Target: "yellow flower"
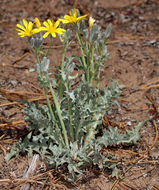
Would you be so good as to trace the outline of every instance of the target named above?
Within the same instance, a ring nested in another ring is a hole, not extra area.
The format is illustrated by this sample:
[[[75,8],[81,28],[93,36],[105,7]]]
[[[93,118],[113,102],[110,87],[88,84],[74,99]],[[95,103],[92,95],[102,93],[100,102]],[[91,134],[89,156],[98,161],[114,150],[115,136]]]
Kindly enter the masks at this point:
[[[27,22],[24,18],[23,20],[23,24],[24,25],[20,24],[15,25],[19,28],[15,30],[19,31],[18,35],[21,37],[29,36],[27,37],[29,37],[33,35],[34,34],[39,32],[39,30],[35,29],[33,29],[33,23],[31,21]]]
[[[89,22],[88,20],[89,26],[90,30],[91,29],[95,21],[96,20],[91,17],[89,17]]]
[[[50,34],[55,38],[56,37],[56,33],[60,34],[64,34],[62,33],[66,32],[66,30],[61,28],[58,28],[58,27],[60,23],[60,22],[58,19],[55,23],[49,19],[48,20],[43,22],[44,26],[45,27],[40,27],[41,31],[47,31],[43,36],[43,38],[45,38]]]
[[[64,18],[65,19],[60,19],[58,20],[62,21],[63,24],[72,23],[76,23],[83,19],[87,17],[89,15],[85,15],[83,16],[77,17],[77,11],[74,7],[74,12],[71,12],[70,10],[69,15],[65,15]]]
[[[38,18],[36,17],[34,20],[34,22],[37,28],[40,28],[41,26],[41,24]]]

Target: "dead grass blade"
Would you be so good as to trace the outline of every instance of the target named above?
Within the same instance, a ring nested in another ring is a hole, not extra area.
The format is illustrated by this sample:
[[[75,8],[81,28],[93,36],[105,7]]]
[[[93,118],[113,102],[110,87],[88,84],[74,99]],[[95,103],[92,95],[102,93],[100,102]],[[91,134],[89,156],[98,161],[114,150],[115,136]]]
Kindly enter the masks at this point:
[[[33,179],[27,179],[19,178],[17,179],[0,179],[0,183],[18,183],[16,182],[25,183],[35,183],[42,184],[44,183]]]
[[[20,120],[18,121],[14,121],[9,123],[1,124],[0,125],[0,129],[2,129],[3,127],[3,129],[7,127],[13,128],[16,129],[14,128],[18,129],[20,128],[14,125],[21,124],[26,125],[25,120]]]
[[[157,79],[155,79],[151,81],[146,84],[145,84],[141,86],[140,87],[141,90],[147,90],[153,88],[159,87],[159,84],[156,83],[159,83],[159,80]]]

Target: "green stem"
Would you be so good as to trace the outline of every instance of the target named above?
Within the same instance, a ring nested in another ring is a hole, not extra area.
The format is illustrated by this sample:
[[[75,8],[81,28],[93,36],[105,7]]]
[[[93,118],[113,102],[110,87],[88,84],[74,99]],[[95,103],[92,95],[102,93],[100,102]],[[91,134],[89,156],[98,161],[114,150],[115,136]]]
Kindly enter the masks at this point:
[[[64,137],[66,146],[69,150],[69,145],[67,133],[64,123],[62,117],[59,103],[58,102],[54,91],[51,84],[49,84],[49,88],[53,98],[57,112],[61,125]]]
[[[53,43],[53,38],[54,37],[50,36],[50,42],[49,47],[46,54],[46,57],[49,55],[51,47]]]
[[[70,135],[73,143],[74,141],[74,131],[72,123],[72,117],[71,106],[69,97],[67,97],[67,101],[69,102],[67,102],[69,114],[69,118],[70,124],[69,122],[70,130]],[[68,84],[64,85],[66,86],[66,91],[68,92],[69,91],[68,86]]]
[[[91,45],[92,52],[91,57],[91,74],[90,83],[92,87],[92,84],[94,76],[94,46]]]
[[[56,122],[55,116],[52,109],[50,101],[48,95],[46,86],[45,85],[43,81],[43,86],[46,99],[49,110],[53,121],[55,122],[56,129],[59,130],[60,130],[59,127]],[[38,51],[35,52],[35,53],[38,64],[40,64],[40,59],[38,53]],[[64,144],[64,142],[62,137],[60,134],[60,138],[61,140],[63,146]],[[42,72],[40,77],[41,79],[42,77]]]
[[[96,88],[100,89],[99,88],[99,84],[100,76],[100,63],[101,59],[100,59],[97,66],[97,79]]]
[[[99,89],[99,85],[100,73],[100,68],[98,68],[97,78],[97,82],[96,87],[97,88]]]
[[[56,122],[55,116],[52,109],[49,98],[47,92],[47,90],[45,86],[43,86],[46,99],[48,107],[49,107],[49,109],[52,119],[55,123],[56,129],[59,130],[60,130],[59,127]],[[63,146],[64,144],[64,142],[62,137],[60,134],[60,138],[61,140]]]
[[[87,65],[85,59],[84,52],[82,46],[81,36],[80,36],[79,32],[76,32],[76,34],[79,45],[81,51],[82,59],[83,64],[86,78],[86,82],[87,80],[89,83],[89,78],[88,74],[89,74],[87,70]]]
[[[72,141],[73,143],[74,141],[74,132],[72,122],[72,117],[71,108],[70,101],[68,98],[68,108],[69,114],[70,128],[70,134]]]
[[[61,65],[61,71],[65,70],[64,69],[64,61],[67,48],[67,45],[63,44],[62,58]],[[60,86],[59,99],[61,99],[63,94],[63,80],[61,75],[60,82]]]
[[[78,139],[79,133],[81,126],[81,122],[79,122],[79,123],[76,130],[76,142]]]
[[[70,135],[73,143],[74,141],[74,131],[72,123],[72,114],[71,107],[70,100],[68,97],[67,100],[69,102],[67,102],[69,114],[69,118],[70,124],[69,122],[70,126],[69,124],[70,128]],[[68,93],[68,86],[66,83],[65,87],[66,85],[66,90]]]

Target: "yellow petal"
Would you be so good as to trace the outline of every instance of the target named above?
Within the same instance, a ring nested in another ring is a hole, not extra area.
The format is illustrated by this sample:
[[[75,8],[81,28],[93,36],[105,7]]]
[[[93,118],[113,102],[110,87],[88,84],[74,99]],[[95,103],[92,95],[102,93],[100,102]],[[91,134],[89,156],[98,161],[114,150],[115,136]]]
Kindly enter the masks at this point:
[[[43,25],[48,29],[49,28],[49,24],[45,21],[44,20]]]
[[[40,27],[39,30],[43,31],[47,31],[49,30],[45,27]]]
[[[59,20],[57,20],[54,25],[56,29],[58,27],[60,23]]]
[[[72,16],[72,11],[69,12],[70,16]]]
[[[20,29],[15,29],[20,32],[24,32],[24,31]]]
[[[60,22],[61,20],[63,24],[65,24],[69,23],[69,20],[65,19],[61,19]]]
[[[25,27],[26,29],[28,25],[28,22],[25,20],[27,19],[23,19],[23,23]]]
[[[50,26],[53,26],[53,22],[49,19],[47,21]]]
[[[30,21],[28,25],[28,30],[31,31],[33,26],[33,23]]]
[[[79,21],[86,18],[88,15],[83,15],[85,16],[81,16],[77,18],[77,21]]]
[[[36,17],[34,20],[34,22],[37,28],[41,27],[41,24],[38,18]]]
[[[22,37],[23,36],[24,38],[25,34],[23,33],[18,33],[18,35]]]
[[[43,35],[43,38],[45,38],[51,33],[47,32]]]
[[[56,33],[63,34],[65,31],[66,33],[66,30],[61,28],[57,28],[59,29],[56,29]]]
[[[33,34],[38,33],[41,31],[41,28],[36,28],[32,30],[32,32]]]
[[[25,30],[24,26],[20,25],[21,24],[16,24],[17,27],[25,31]]]
[[[77,15],[77,11],[74,7],[74,12],[73,17],[75,17],[76,19]]]
[[[89,17],[89,22],[88,20],[89,26],[89,28],[92,28],[93,25],[95,21],[96,20],[91,17]]]
[[[70,18],[70,16],[69,15],[65,15],[64,18],[66,20]]]
[[[56,37],[56,33],[54,32],[50,34],[55,38]]]

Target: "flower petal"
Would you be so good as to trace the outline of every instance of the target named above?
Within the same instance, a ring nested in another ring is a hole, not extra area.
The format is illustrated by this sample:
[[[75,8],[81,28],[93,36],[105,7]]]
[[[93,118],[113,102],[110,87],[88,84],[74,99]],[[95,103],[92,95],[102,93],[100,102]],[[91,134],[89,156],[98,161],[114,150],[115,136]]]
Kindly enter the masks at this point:
[[[60,22],[61,20],[63,24],[65,24],[69,23],[69,20],[65,19],[67,20],[63,19],[60,19]]]
[[[25,27],[26,29],[28,25],[28,22],[25,20],[27,19],[23,19],[23,23]]]
[[[56,38],[56,34],[57,33],[53,32],[50,34],[55,38]]]
[[[45,21],[44,20],[43,25],[48,29],[49,28],[49,24]]]
[[[28,30],[31,32],[32,31],[33,23],[30,21],[28,25]]]
[[[51,33],[47,32],[43,35],[43,38],[45,38]]]
[[[83,19],[84,19],[89,15],[83,15],[85,16],[81,16],[77,18],[77,22]]]
[[[53,26],[53,22],[49,19],[47,21],[49,25],[49,26]]]
[[[66,32],[66,30],[61,28],[57,28],[59,29],[56,29],[56,33],[60,34],[64,34],[62,33]]]
[[[74,7],[74,12],[73,17],[75,17],[76,19],[77,15],[77,11]]]
[[[24,31],[20,29],[15,29],[20,32],[24,32]]]
[[[60,22],[61,21],[57,20],[54,25],[55,29],[56,28],[59,26]]]
[[[34,34],[37,33],[38,33],[42,30],[40,28],[36,28],[32,30],[32,33]]]
[[[70,19],[72,17],[68,15],[65,15],[64,18],[66,20]]]
[[[69,12],[70,16],[72,16],[72,11]]]
[[[21,24],[16,24],[17,27],[25,31],[25,30],[24,26],[20,25]]]
[[[41,24],[38,18],[36,17],[34,20],[34,22],[37,28],[41,27]]]
[[[40,27],[39,30],[44,31],[48,31],[48,28],[46,27]]]

